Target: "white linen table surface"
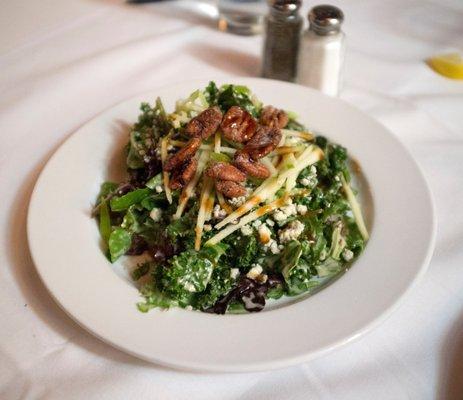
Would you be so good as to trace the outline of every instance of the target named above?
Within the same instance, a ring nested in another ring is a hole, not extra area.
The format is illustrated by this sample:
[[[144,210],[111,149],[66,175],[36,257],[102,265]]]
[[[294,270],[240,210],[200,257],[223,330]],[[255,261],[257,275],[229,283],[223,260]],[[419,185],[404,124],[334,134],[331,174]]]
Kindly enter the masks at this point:
[[[293,400],[306,399],[463,399],[463,83],[436,75],[422,60],[448,50],[463,50],[463,3],[459,0],[450,1],[386,0],[352,0],[334,1],[346,12],[345,30],[348,42],[344,90],[340,96],[384,123],[412,152],[425,173],[435,199],[438,221],[436,251],[424,279],[407,295],[399,309],[381,325],[362,338],[308,363],[277,371],[240,374],[198,374],[175,371],[141,361],[108,346],[79,327],[55,304],[37,277],[28,249],[25,226],[28,202],[37,177],[50,155],[76,128],[105,109],[129,97],[180,80],[218,76],[259,76],[261,37],[241,37],[219,32],[207,15],[215,9],[206,3],[204,16],[189,11],[192,2],[179,1],[133,6],[110,0],[3,0],[0,4],[0,176],[1,200],[0,217],[1,239],[0,264],[0,399],[25,399],[231,399],[252,400],[281,399]]]

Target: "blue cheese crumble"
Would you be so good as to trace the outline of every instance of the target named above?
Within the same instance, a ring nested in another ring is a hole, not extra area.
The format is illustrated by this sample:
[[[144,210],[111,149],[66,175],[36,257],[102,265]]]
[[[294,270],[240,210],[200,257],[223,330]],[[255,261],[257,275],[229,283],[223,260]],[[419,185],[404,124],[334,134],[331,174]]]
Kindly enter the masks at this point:
[[[279,231],[279,237],[280,243],[286,243],[296,239],[301,235],[304,230],[305,227],[303,223],[297,220],[294,220],[289,223],[285,228]]]

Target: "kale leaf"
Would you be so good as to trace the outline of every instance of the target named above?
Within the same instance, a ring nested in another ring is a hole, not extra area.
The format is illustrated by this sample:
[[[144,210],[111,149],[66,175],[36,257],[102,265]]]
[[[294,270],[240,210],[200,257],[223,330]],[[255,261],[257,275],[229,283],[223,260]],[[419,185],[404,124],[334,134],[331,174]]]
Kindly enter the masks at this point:
[[[155,280],[141,287],[140,292],[144,298],[144,302],[137,303],[137,308],[142,312],[147,312],[151,309],[157,307],[155,308],[167,309],[171,307],[178,306],[179,304],[177,300],[168,297],[165,293],[161,292]]]
[[[300,259],[296,267],[292,269],[286,281],[287,283],[287,293],[292,296],[300,294],[318,286],[320,281],[317,278],[317,270],[312,266],[306,262],[302,259]]]
[[[351,220],[353,221],[348,221],[347,226],[346,243],[347,243],[346,247],[353,252],[356,258],[363,250],[365,246],[365,241],[362,236],[355,221]]]
[[[154,108],[147,103],[142,103],[140,107],[141,113],[130,134],[130,139],[127,156],[127,166],[131,169],[137,169],[142,168],[156,157],[155,148],[159,138],[166,135],[170,131],[171,126],[161,100],[157,98]]]
[[[246,110],[250,113],[255,117],[257,117],[260,111],[259,105],[254,104],[251,98],[251,94],[248,88],[244,86],[236,85],[224,85],[221,89],[217,99],[217,103],[222,110],[224,112],[228,111],[229,108],[233,106],[239,106]]]
[[[162,269],[161,284],[164,292],[170,297],[180,302],[178,303],[185,306],[191,303],[194,294],[202,292],[205,290],[211,278],[214,267],[227,248],[223,243],[218,245],[206,247],[200,251],[191,250],[187,250],[171,258],[168,265]]]
[[[194,248],[194,241],[195,233],[194,228],[196,223],[197,215],[197,207],[193,207],[181,217],[177,219],[172,220],[166,228],[166,234],[169,239],[174,243],[181,244],[185,248]]]
[[[317,145],[323,150],[325,155],[323,159],[316,164],[318,173],[322,180],[328,181],[333,180],[341,173],[348,177],[348,170],[347,166],[348,156],[346,148],[340,145],[329,143],[325,137],[317,136],[315,140]]]
[[[233,250],[231,254],[234,254],[233,258],[231,261],[232,265],[236,266],[238,268],[245,269],[249,268],[251,264],[255,263],[258,256],[259,250],[259,245],[255,236],[240,236],[236,241],[234,237],[232,247]]]
[[[211,307],[222,297],[228,293],[232,288],[235,283],[236,279],[231,277],[231,271],[229,265],[223,264],[214,268],[211,279],[204,293],[199,294],[195,301],[195,308],[205,310]]]
[[[216,85],[214,81],[210,81],[208,85],[204,90],[204,94],[208,103],[210,107],[217,105],[218,96],[219,94],[219,90]]]

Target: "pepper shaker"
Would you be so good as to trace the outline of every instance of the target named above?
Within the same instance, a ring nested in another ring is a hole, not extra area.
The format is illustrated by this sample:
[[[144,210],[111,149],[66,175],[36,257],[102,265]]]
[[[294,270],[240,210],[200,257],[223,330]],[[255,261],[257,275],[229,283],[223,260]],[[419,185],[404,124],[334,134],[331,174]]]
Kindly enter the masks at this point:
[[[319,5],[311,9],[308,15],[309,23],[309,29],[302,35],[298,66],[298,83],[317,89],[328,95],[337,96],[341,86],[345,47],[345,35],[341,30],[341,26],[344,19],[343,13],[339,8],[329,5]]]
[[[298,11],[301,5],[301,0],[267,0],[270,8],[265,21],[265,38],[263,54],[263,58],[262,77],[287,81],[293,81],[296,79],[297,67],[297,60],[299,48],[300,34],[303,22],[303,20]]]

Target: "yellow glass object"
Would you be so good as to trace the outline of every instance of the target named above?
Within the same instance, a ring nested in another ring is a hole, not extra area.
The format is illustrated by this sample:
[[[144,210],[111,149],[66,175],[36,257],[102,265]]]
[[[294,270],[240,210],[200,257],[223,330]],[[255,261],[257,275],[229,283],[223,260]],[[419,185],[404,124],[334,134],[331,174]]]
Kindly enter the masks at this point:
[[[463,58],[460,54],[456,53],[450,53],[448,54],[438,55],[427,60],[428,65],[435,71],[441,75],[452,79],[456,79],[463,80]]]

